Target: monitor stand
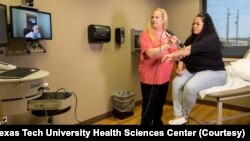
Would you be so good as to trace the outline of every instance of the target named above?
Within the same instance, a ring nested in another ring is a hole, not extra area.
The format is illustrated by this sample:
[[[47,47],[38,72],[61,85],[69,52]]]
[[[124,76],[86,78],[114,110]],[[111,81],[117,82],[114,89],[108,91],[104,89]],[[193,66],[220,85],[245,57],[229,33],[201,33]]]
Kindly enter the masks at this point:
[[[39,41],[40,40],[26,40],[26,47],[27,53],[40,52],[44,52],[45,54],[46,50],[41,44]]]

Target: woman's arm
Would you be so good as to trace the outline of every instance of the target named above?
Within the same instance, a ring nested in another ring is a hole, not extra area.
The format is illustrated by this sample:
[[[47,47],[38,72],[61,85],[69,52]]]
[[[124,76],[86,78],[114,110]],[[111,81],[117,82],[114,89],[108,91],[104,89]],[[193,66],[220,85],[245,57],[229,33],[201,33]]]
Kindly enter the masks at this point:
[[[178,50],[175,51],[169,54],[164,55],[161,60],[162,63],[166,61],[166,60],[170,60],[172,59],[176,60],[180,60],[186,56],[190,55],[191,51],[191,45],[187,46]]]
[[[168,42],[164,44],[163,44],[160,46],[156,48],[151,48],[146,51],[145,50],[145,55],[150,58],[157,56],[161,56],[163,54],[161,54],[164,50],[168,49],[174,44],[176,44],[177,40],[178,39],[174,36],[172,36]]]
[[[176,51],[178,53],[174,54],[174,58],[178,58],[181,57],[182,58],[186,56],[190,55],[191,51],[191,45],[187,46]],[[175,53],[174,51],[173,53]]]
[[[145,55],[149,58],[155,57],[156,56],[160,56],[162,51],[163,51],[171,47],[172,46],[168,43],[166,43],[156,48],[151,48],[146,51],[145,50]]]

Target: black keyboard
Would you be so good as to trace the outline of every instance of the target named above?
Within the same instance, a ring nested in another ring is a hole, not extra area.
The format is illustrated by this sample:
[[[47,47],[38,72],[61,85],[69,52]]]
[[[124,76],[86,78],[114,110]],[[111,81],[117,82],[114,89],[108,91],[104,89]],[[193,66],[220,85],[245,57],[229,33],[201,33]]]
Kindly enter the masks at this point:
[[[6,71],[2,73],[0,73],[0,79],[20,79],[36,72],[40,70],[36,68],[35,68],[19,67],[18,68]]]

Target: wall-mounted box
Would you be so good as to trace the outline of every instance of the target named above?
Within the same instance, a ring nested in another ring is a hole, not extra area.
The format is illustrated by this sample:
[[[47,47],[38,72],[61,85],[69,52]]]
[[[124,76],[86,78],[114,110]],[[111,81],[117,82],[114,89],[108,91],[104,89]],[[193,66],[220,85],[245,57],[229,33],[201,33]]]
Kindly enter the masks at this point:
[[[131,30],[131,50],[132,52],[139,51],[140,51],[140,46],[139,41],[140,35],[142,31],[143,30],[137,30],[133,28]]]
[[[99,25],[94,25],[92,24],[88,26],[88,42],[91,43],[103,43],[110,42],[111,32],[111,30],[109,26]]]
[[[121,44],[125,42],[125,29],[122,27],[118,28],[116,28],[115,31],[115,40],[117,44]]]

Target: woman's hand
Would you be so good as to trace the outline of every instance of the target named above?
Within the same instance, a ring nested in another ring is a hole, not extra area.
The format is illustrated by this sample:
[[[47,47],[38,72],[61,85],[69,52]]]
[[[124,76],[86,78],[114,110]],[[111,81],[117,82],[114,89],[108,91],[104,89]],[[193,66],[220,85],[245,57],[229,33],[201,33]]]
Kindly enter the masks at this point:
[[[178,61],[184,57],[181,55],[179,50],[177,50],[169,54],[164,55],[161,59],[161,63],[165,63],[163,62],[173,60],[175,61]]]
[[[181,61],[179,61],[177,66],[176,73],[177,75],[181,76],[183,73],[184,67],[184,63]]]
[[[185,55],[184,57],[182,52],[184,51],[181,49],[177,50],[172,54],[174,54],[173,57],[175,61],[178,61],[185,57]]]
[[[162,55],[161,62],[162,63],[166,62],[164,61],[169,61],[173,59],[173,55],[171,54],[167,54],[163,56]]]
[[[164,55],[161,59],[161,63],[165,63],[163,62],[171,60],[178,61],[180,60],[184,57],[186,57],[182,55],[182,50],[180,49],[178,50],[176,50],[176,51],[169,54]]]
[[[176,44],[178,40],[179,39],[175,36],[171,36],[169,39],[169,42],[172,44]]]

